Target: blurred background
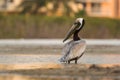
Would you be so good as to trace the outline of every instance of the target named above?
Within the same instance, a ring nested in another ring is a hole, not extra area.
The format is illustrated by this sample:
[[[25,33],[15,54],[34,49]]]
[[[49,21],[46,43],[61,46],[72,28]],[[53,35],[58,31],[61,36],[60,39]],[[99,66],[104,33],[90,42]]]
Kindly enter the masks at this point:
[[[120,0],[0,0],[0,39],[35,39],[48,38],[46,39],[53,38],[64,38],[64,36],[68,30],[72,25],[76,18],[81,17],[85,18],[86,23],[84,28],[83,29],[80,33],[80,36],[84,38],[88,38],[107,39],[114,39],[112,38],[119,39],[120,37]]]
[[[120,80],[120,0],[0,0],[0,80]],[[80,58],[79,63],[81,64],[76,65],[72,64],[71,66],[62,64],[57,60],[63,55],[61,55],[64,44],[62,41],[71,26],[78,17],[82,17],[85,19],[86,23],[82,30],[81,30],[79,34],[82,38],[86,40],[87,43],[87,47],[84,55]],[[99,65],[103,66],[105,67],[99,67]]]

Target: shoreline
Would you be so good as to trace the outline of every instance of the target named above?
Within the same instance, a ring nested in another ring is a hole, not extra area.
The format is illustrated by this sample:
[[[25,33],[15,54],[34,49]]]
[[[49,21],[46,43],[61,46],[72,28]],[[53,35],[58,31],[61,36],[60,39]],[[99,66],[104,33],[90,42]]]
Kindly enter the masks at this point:
[[[109,68],[120,67],[120,66],[119,62],[118,64],[88,64],[80,63],[76,64],[72,63],[71,64],[61,63],[51,63],[53,62],[49,63],[51,62],[46,63],[42,62],[40,63],[23,63],[19,64],[21,63],[17,64],[0,64],[0,71],[5,70],[5,71],[10,70],[24,70],[39,69],[61,69],[68,68],[72,67],[70,68],[74,67],[72,68],[77,67],[81,67],[79,68],[83,67],[87,69],[88,68],[94,67],[95,68],[99,68],[97,67],[102,68]]]
[[[3,74],[5,76],[9,76],[6,74],[10,74],[14,76],[16,75],[20,75],[24,77],[27,77],[25,76],[36,78],[36,77],[39,78],[44,78],[42,77],[49,79],[50,77],[50,79],[55,77],[62,78],[65,76],[69,77],[67,78],[79,77],[77,78],[87,76],[95,77],[99,76],[100,77],[112,77],[110,78],[114,77],[120,79],[119,74],[120,76],[120,65],[105,65],[89,64],[90,65],[86,64],[75,64],[77,65],[72,64],[68,65],[67,64],[61,67],[56,66],[59,68],[53,68],[53,66],[48,68],[44,68],[28,69],[23,69],[9,70],[3,71]],[[0,73],[0,77],[1,75],[2,73]]]

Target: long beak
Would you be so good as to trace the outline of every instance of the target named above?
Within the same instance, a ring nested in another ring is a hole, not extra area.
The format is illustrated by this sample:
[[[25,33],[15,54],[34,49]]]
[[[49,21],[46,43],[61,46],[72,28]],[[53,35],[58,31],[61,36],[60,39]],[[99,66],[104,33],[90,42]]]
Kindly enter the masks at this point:
[[[74,24],[68,32],[63,41],[64,42],[71,37],[72,34],[76,31],[77,25],[76,23],[75,26]]]

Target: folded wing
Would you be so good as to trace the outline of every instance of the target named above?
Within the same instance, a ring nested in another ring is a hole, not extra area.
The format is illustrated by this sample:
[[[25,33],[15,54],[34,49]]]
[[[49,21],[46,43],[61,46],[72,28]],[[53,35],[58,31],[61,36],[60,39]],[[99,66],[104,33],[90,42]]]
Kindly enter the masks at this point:
[[[80,57],[85,50],[86,48],[86,44],[85,40],[81,40],[77,41],[71,41],[69,42],[64,46],[62,54],[64,55],[60,58],[61,63],[62,62],[64,62],[76,57]]]

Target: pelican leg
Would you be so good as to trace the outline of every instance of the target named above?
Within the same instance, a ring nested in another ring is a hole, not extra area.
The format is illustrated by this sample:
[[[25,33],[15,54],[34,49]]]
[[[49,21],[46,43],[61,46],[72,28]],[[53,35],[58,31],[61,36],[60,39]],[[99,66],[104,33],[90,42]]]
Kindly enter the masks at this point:
[[[73,58],[67,61],[68,63],[69,65],[70,63],[70,61],[74,61],[75,59],[75,64],[77,64],[78,57],[74,57],[76,58]]]
[[[77,59],[78,61],[77,57],[75,60],[75,64],[77,64]]]
[[[70,64],[70,60],[68,60],[68,64]]]

